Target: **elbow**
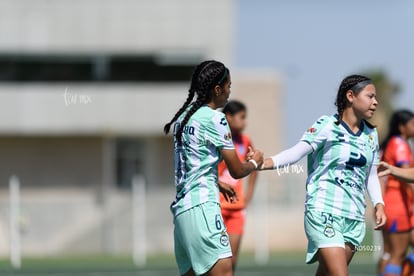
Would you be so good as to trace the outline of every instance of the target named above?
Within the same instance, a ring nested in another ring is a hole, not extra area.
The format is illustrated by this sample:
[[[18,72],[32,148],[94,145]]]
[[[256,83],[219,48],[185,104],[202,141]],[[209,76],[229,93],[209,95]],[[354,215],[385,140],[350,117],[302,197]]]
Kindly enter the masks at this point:
[[[230,175],[235,179],[240,179],[245,177],[254,171],[250,162],[244,162],[246,163],[242,163],[240,166],[228,167]]]
[[[241,168],[237,170],[229,170],[231,176],[235,179],[240,179],[244,177],[249,173],[248,171],[243,169],[244,168]]]
[[[230,175],[235,179],[239,179],[244,177],[244,175],[240,172],[230,171]]]

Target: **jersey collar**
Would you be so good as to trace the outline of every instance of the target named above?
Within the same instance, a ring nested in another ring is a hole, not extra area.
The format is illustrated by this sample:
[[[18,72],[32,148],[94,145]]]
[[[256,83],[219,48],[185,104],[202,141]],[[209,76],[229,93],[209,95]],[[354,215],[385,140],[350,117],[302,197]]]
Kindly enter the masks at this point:
[[[354,133],[345,122],[341,120],[340,123],[347,131],[350,135],[358,137],[361,135],[364,129],[365,125],[363,120],[362,120],[357,133]],[[338,114],[335,114],[334,117],[338,120],[339,117]]]

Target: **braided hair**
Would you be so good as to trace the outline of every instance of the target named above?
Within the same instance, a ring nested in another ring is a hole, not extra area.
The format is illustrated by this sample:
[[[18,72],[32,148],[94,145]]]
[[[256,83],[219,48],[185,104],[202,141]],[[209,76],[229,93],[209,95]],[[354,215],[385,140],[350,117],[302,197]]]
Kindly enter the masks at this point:
[[[347,91],[352,90],[355,95],[356,95],[363,90],[366,85],[355,88],[359,83],[368,81],[367,82],[371,81],[371,79],[365,76],[359,75],[350,75],[343,79],[340,85],[337,93],[337,97],[335,102],[336,108],[337,106],[338,119],[335,124],[339,125],[340,124],[342,120],[342,116],[349,102],[348,101],[346,95]],[[365,123],[371,128],[375,128],[369,122],[365,121]]]
[[[229,70],[220,62],[213,60],[209,60],[201,63],[196,67],[193,73],[190,87],[187,99],[181,108],[177,112],[171,120],[171,121],[164,126],[165,135],[169,133],[171,126],[190,105],[190,108],[181,122],[179,128],[175,133],[177,142],[181,145],[181,138],[184,127],[195,112],[203,105],[208,103],[212,99],[214,88],[217,85],[223,86],[229,80]],[[197,94],[196,100],[191,104],[194,98],[195,94]]]

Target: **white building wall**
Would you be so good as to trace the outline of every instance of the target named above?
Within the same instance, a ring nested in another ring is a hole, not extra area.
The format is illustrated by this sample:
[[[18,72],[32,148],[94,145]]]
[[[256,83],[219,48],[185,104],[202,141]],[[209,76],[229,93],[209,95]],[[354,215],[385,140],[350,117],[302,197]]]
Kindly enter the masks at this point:
[[[160,85],[110,84],[96,85],[74,84],[69,86],[44,84],[40,85],[0,85],[0,118],[0,132],[17,135],[36,135],[40,134],[63,135],[162,135],[163,124],[170,120],[186,98],[187,85],[172,84]]]
[[[118,1],[114,0],[82,0],[60,1],[38,0],[34,1],[16,0],[1,0],[0,5],[0,51],[27,52],[37,51],[42,52],[114,52],[157,53],[162,55],[185,56],[197,55],[221,60],[227,63],[231,63],[232,57],[232,45],[234,30],[234,0],[131,0]]]

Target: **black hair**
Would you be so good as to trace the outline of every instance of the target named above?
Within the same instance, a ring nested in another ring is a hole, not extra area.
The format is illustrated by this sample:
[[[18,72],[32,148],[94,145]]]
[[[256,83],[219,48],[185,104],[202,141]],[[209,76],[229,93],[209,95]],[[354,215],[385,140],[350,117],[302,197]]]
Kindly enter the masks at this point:
[[[225,114],[233,115],[239,112],[248,110],[247,109],[246,106],[242,102],[235,100],[231,100],[233,101],[229,101],[225,106],[222,111]]]
[[[388,134],[382,144],[381,143],[381,148],[384,150],[393,136],[400,135],[401,133],[399,127],[402,125],[404,125],[413,118],[414,118],[414,113],[408,110],[400,110],[393,113],[389,122],[389,127]]]
[[[223,63],[213,60],[209,60],[201,63],[195,67],[192,77],[188,96],[184,104],[177,112],[171,120],[171,121],[164,126],[164,133],[168,134],[172,125],[187,108],[191,105],[191,106],[184,118],[180,123],[179,129],[175,132],[175,137],[179,144],[181,144],[181,140],[183,129],[193,114],[204,104],[208,103],[211,99],[213,94],[213,90],[216,85],[223,86],[229,80],[229,70]],[[197,94],[197,99],[192,103],[195,94]]]
[[[348,101],[346,95],[347,91],[352,90],[354,93],[356,95],[363,90],[365,86],[371,83],[371,79],[365,76],[361,75],[351,75],[344,78],[341,83],[338,90],[336,99],[335,104],[337,108],[338,118],[336,122],[338,126],[341,122],[343,113],[348,104]],[[367,126],[371,128],[376,127],[364,120]],[[361,83],[366,85],[357,85]]]

